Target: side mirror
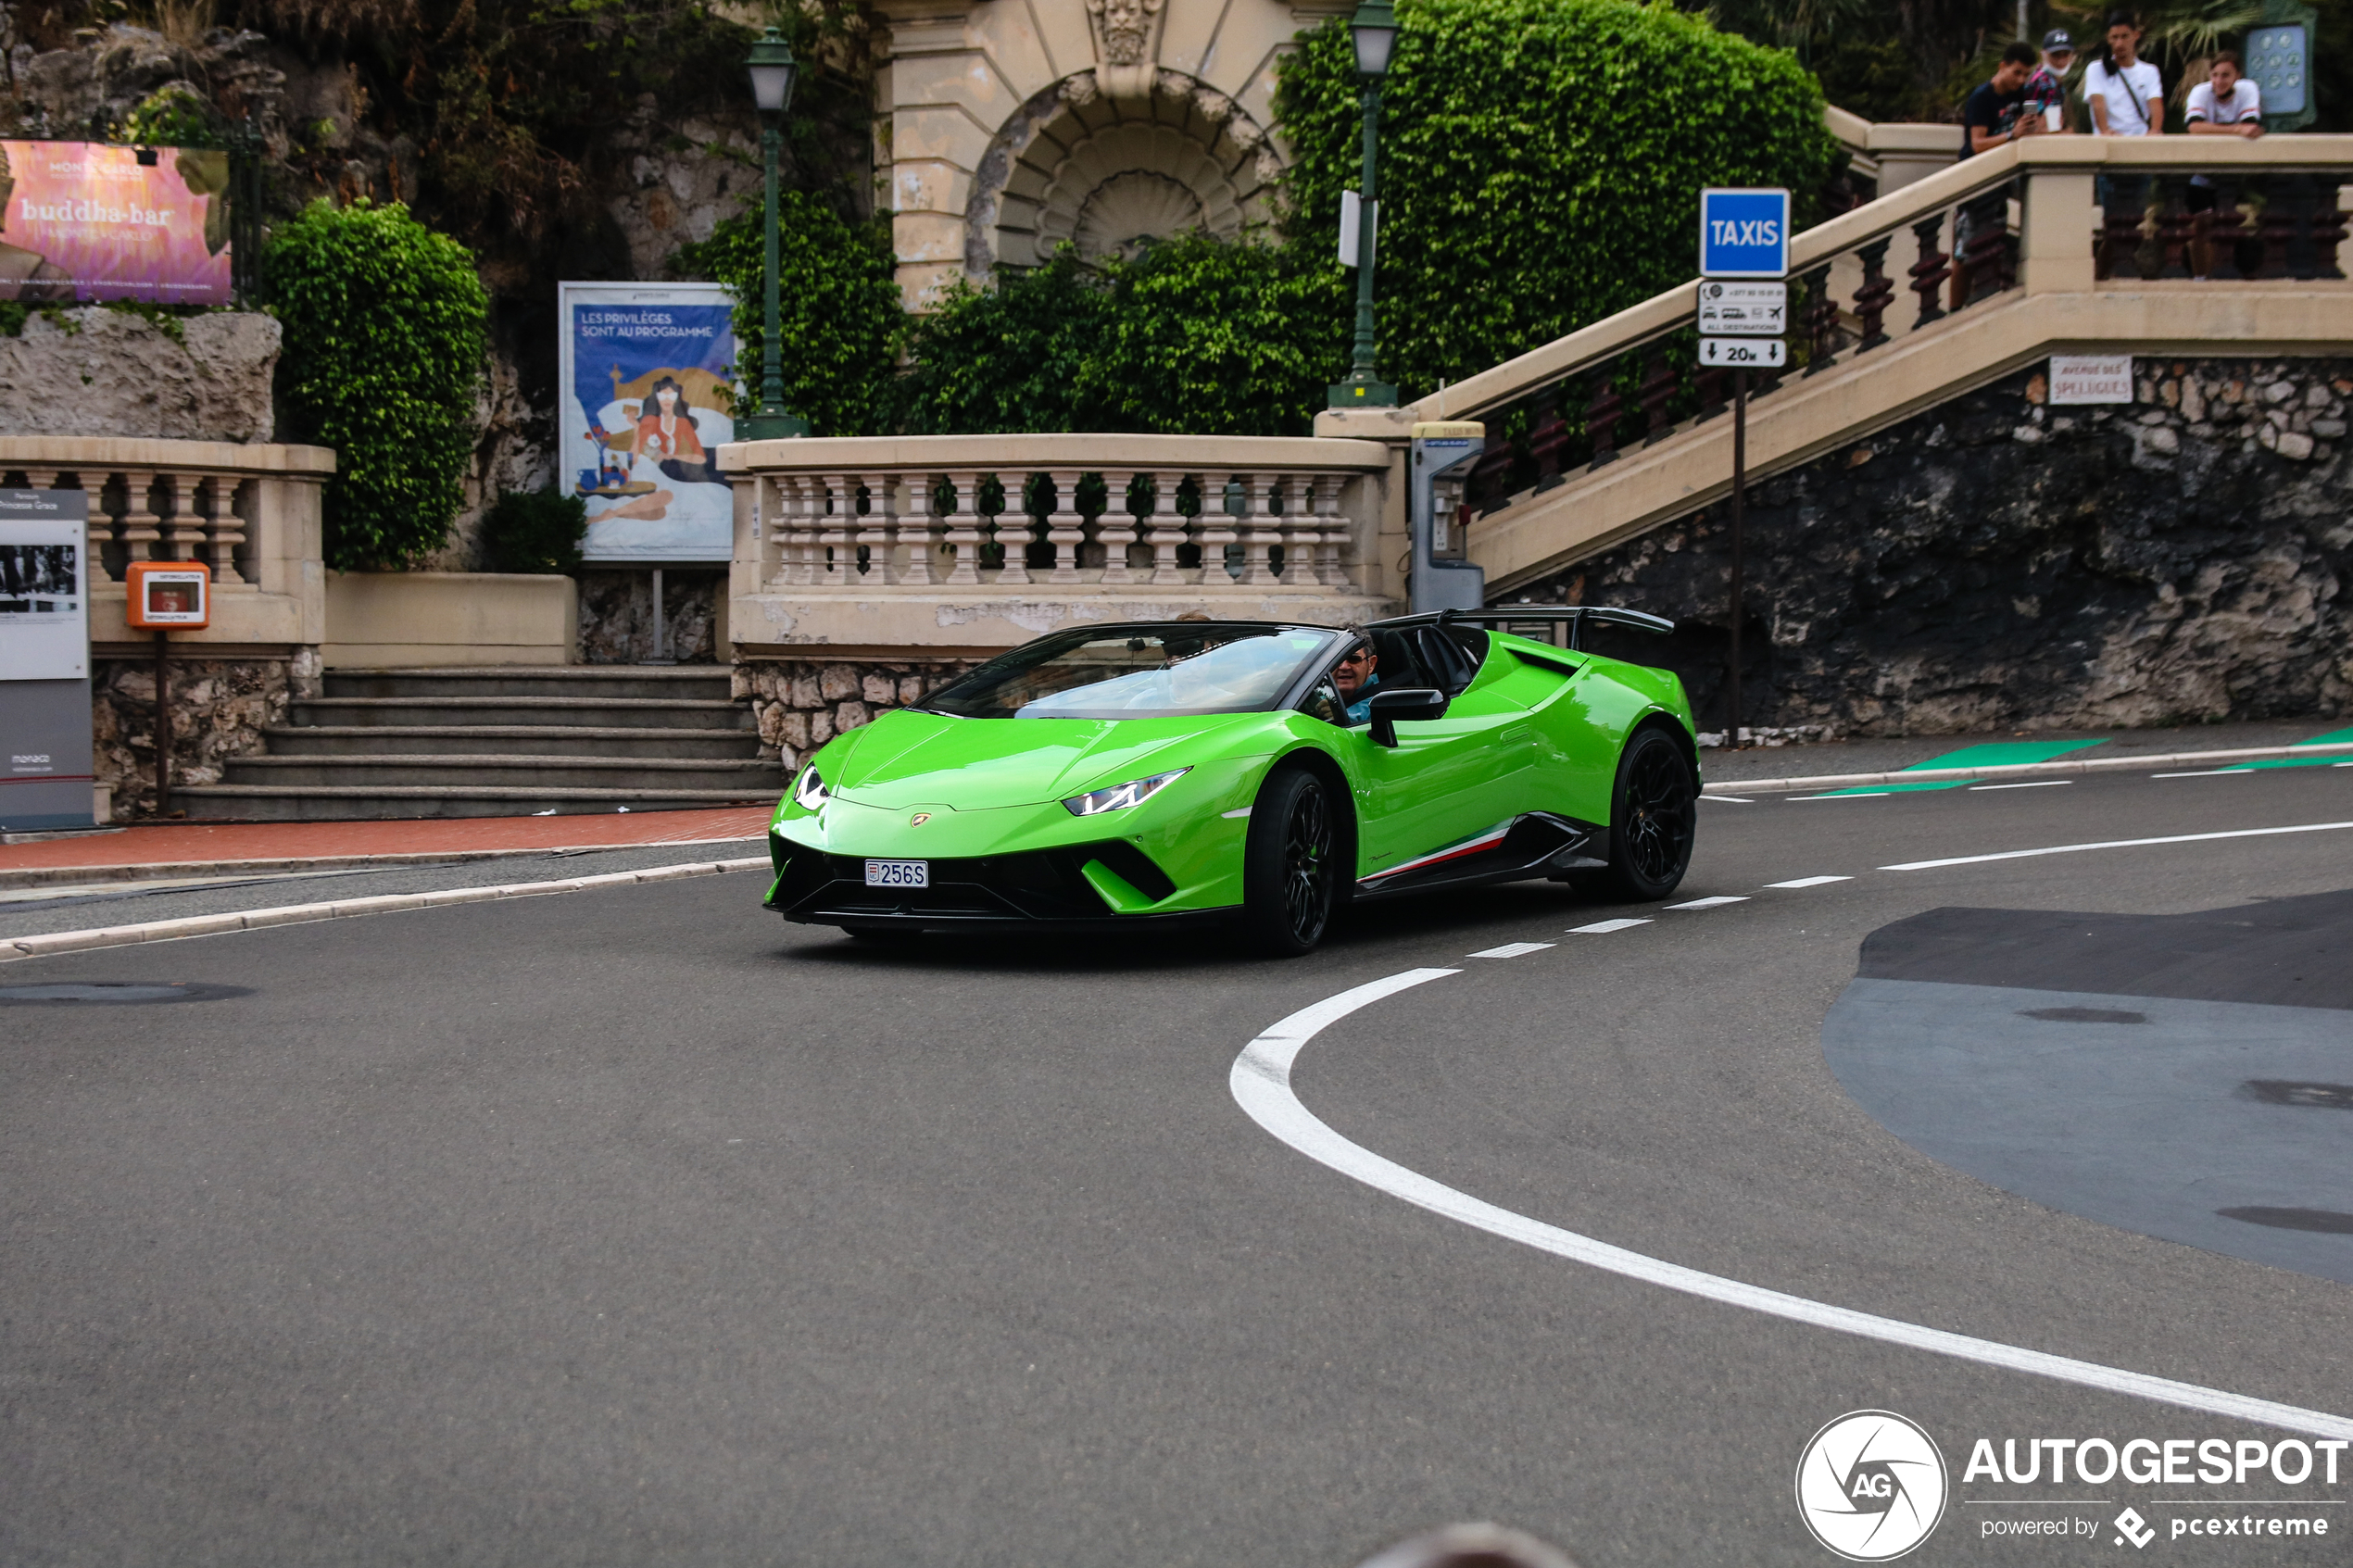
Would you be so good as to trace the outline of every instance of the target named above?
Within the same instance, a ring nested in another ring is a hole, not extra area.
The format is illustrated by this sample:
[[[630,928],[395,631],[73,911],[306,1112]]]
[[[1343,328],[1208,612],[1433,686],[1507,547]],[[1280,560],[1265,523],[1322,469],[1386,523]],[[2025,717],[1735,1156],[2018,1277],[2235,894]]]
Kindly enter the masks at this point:
[[[1449,700],[1441,691],[1426,687],[1377,691],[1369,701],[1370,738],[1377,745],[1392,748],[1398,744],[1394,723],[1399,721],[1434,720],[1444,716]]]

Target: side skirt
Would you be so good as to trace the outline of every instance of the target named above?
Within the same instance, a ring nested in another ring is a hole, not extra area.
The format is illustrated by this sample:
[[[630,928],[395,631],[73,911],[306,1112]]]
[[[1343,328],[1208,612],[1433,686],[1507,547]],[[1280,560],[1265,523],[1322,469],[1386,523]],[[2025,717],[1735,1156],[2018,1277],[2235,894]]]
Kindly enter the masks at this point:
[[[1606,828],[1547,812],[1528,813],[1457,844],[1357,881],[1354,899],[1366,901],[1401,894],[1563,875],[1573,871],[1605,867]]]

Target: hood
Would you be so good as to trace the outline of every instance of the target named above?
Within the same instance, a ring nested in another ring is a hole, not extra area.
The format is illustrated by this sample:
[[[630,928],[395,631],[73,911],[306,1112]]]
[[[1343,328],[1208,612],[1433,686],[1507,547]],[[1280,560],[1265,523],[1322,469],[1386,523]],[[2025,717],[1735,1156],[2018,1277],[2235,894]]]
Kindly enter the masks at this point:
[[[861,805],[891,809],[943,805],[962,811],[1047,803],[1191,763],[1203,754],[1197,743],[1213,736],[1220,749],[1237,733],[1263,725],[1272,715],[1258,713],[1107,720],[1018,719],[972,720],[904,710],[890,712],[833,743],[815,760],[830,792]]]

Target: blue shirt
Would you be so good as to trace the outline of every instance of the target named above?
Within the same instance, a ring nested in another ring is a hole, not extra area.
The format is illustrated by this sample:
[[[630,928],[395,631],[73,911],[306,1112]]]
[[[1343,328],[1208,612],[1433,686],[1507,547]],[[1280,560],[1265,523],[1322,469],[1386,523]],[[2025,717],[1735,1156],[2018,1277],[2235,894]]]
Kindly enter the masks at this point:
[[[1369,703],[1375,688],[1378,685],[1378,677],[1377,673],[1369,673],[1359,688],[1360,696],[1347,704],[1345,711],[1352,725],[1369,722]]]

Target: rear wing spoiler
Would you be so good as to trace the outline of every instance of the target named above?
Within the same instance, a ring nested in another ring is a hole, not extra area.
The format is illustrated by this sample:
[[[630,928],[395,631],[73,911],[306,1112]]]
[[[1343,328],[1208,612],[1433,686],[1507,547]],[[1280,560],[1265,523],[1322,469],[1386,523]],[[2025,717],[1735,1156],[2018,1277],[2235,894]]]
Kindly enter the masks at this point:
[[[1660,634],[1671,634],[1676,628],[1674,621],[1646,612],[1617,607],[1591,606],[1527,605],[1466,610],[1451,608],[1393,618],[1368,624],[1367,629],[1394,629],[1411,626],[1460,624],[1507,628],[1517,625],[1541,625],[1560,628],[1566,633],[1559,646],[1580,651],[1581,633],[1588,621]]]

